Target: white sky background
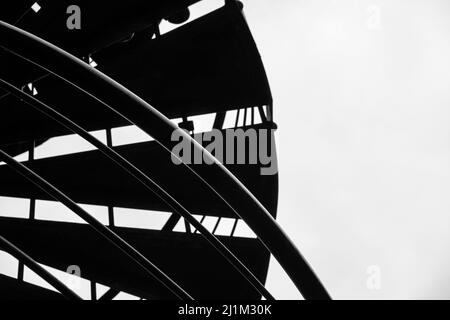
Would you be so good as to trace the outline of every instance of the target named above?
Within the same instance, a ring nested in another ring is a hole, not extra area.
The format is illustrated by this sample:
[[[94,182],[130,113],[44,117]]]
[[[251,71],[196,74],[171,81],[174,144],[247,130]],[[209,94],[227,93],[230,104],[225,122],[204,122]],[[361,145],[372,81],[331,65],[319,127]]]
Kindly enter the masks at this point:
[[[315,269],[334,298],[378,299],[383,298],[450,298],[449,246],[450,242],[450,178],[449,174],[450,158],[450,0],[387,0],[383,1],[347,0],[295,0],[289,1],[247,0],[245,11],[267,69],[275,101],[275,121],[279,124],[278,138],[280,170],[280,193],[279,220]],[[278,297],[293,298],[298,297],[291,285],[280,280],[280,269],[273,267],[270,274],[269,286]],[[381,268],[381,290],[367,289],[367,268],[373,265]],[[380,25],[376,26],[376,12],[380,12]]]
[[[266,67],[275,100],[275,120],[279,126],[278,137],[280,184],[279,221],[313,267],[335,299],[387,299],[450,298],[450,261],[448,257],[450,242],[450,145],[450,0],[245,0],[245,13]],[[279,298],[291,299],[300,297],[278,266],[273,262],[269,275],[268,288]],[[381,289],[372,291],[367,286],[367,268],[377,265],[381,271]],[[42,147],[40,152],[48,155],[62,147],[62,143]],[[11,208],[26,213],[27,201],[18,207],[0,203],[2,210]],[[198,8],[208,10],[222,1],[206,0]],[[107,218],[104,208],[89,207],[103,221]],[[45,204],[48,212],[61,213],[61,208]],[[129,132],[121,135],[136,138],[138,134]],[[16,266],[12,263],[10,271],[14,276]],[[3,266],[7,258],[0,254]],[[81,144],[74,139],[72,146]]]

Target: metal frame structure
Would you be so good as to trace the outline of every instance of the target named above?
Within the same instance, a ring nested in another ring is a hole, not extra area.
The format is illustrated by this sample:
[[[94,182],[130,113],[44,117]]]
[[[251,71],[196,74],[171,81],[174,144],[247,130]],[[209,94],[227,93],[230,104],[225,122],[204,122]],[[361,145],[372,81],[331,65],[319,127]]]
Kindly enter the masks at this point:
[[[18,162],[0,149],[0,160],[6,163],[18,173],[43,190],[75,213],[84,220],[97,232],[104,237],[120,250],[127,255],[150,275],[159,281],[179,299],[184,299],[190,300],[194,299],[168,276],[134,248],[110,229],[106,227],[55,187],[47,181],[32,171],[22,164]]]
[[[57,290],[66,298],[70,300],[81,300],[81,298],[74,292],[41,266],[34,260],[25,253],[3,237],[0,235],[0,246],[8,251],[8,252],[22,263],[26,264],[29,268],[37,274],[43,279]]]
[[[195,151],[204,154],[212,165],[208,174],[201,173],[193,166],[183,163],[183,170],[194,177],[219,197],[229,210],[245,221],[284,269],[305,299],[325,300],[330,299],[329,294],[297,248],[266,209],[236,177],[183,130],[177,127],[158,111],[133,93],[110,78],[69,53],[38,37],[0,20],[0,47],[12,54],[34,65],[67,83],[87,96],[103,105],[128,122],[137,126],[154,139],[170,155],[173,144],[171,137],[175,130],[194,146]],[[187,209],[155,182],[131,163],[112,149],[110,145],[105,145],[75,123],[49,106],[4,80],[0,79],[0,86],[38,110],[84,138],[165,202],[173,211],[181,216],[206,238],[209,243],[264,297],[270,300],[274,298],[249,269],[219,240],[191,215]],[[16,171],[59,201],[85,220],[92,227],[159,281],[177,297],[183,299],[193,298],[156,266],[116,234],[98,221],[50,183],[0,149],[0,160],[5,162]],[[24,255],[18,255],[24,262],[31,263]],[[250,116],[254,119],[254,110]],[[269,118],[272,113],[270,105]],[[246,109],[244,118],[248,117]],[[46,276],[50,281],[55,282]]]
[[[107,145],[105,145],[85,130],[47,105],[3,80],[0,78],[0,86],[12,94],[28,103],[32,107],[45,114],[82,137],[103,153],[106,156],[116,163],[129,174],[134,177],[150,191],[156,194],[163,201],[169,205],[173,211],[188,221],[198,232],[204,236],[207,240],[234,268],[243,275],[243,276],[263,297],[269,300],[273,300],[274,298],[249,269],[221,242],[214,236],[214,232],[209,232],[200,222],[195,219],[193,215],[161,187],[141,171]]]

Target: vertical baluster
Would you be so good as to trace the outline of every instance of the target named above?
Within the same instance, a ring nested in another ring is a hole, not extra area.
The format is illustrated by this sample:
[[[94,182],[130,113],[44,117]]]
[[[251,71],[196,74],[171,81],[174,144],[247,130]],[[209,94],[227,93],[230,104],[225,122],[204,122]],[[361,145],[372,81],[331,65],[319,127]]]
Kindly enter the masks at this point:
[[[114,207],[112,206],[108,206],[108,218],[110,228],[115,226],[114,211]],[[107,146],[111,148],[113,147],[112,129],[111,128],[107,128],[106,130],[106,134]]]

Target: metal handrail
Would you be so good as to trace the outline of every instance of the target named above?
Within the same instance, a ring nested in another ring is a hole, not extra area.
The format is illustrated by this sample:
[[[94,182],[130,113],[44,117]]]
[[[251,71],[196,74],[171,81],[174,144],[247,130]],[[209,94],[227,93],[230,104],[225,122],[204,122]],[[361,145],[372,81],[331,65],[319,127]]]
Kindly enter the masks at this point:
[[[196,168],[184,164],[186,170],[190,170],[194,175],[214,192],[240,217],[244,220],[275,257],[299,290],[306,299],[330,299],[329,294],[296,246],[266,209],[243,184],[216,159],[185,132],[173,124],[162,114],[136,95],[99,71],[91,67],[79,59],[65,51],[25,31],[0,21],[0,45],[9,51],[31,62],[36,62],[49,72],[69,83],[109,108],[151,136],[165,149],[170,153],[172,144],[171,138],[174,131],[178,131],[185,140],[192,142],[196,152],[201,152],[208,158],[213,178],[209,178],[200,174]]]
[[[25,253],[20,249],[6,239],[0,235],[0,246],[15,258],[24,264],[39,276],[61,293],[66,299],[73,300],[81,300],[83,299],[79,296],[40,265],[32,258]]]
[[[199,231],[202,235],[260,294],[268,300],[274,300],[274,298],[270,293],[251,271],[212,233],[208,230],[184,207],[158,184],[118,153],[100,141],[77,124],[54,109],[41,101],[4,80],[0,78],[0,87],[22,100],[30,106],[54,120],[80,136],[91,144],[117,164],[129,174],[135,178],[164,202],[175,212],[187,220],[193,227]]]
[[[25,166],[14,159],[2,150],[0,150],[0,161],[4,162],[8,165],[15,171],[23,176],[35,185],[55,199],[63,204],[85,221],[95,230],[120,250],[127,255],[141,267],[145,272],[149,274],[162,284],[176,296],[180,299],[185,299],[192,300],[194,299],[168,276],[128,243],[110,229],[106,227],[78,205],[72,200],[47,181]]]

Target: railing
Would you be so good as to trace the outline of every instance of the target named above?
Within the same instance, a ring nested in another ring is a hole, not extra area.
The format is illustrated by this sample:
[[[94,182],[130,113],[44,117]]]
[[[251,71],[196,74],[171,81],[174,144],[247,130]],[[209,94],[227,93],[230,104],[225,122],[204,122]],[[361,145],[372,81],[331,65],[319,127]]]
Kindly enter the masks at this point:
[[[0,235],[0,247],[4,249],[14,257],[20,261],[20,262],[25,264],[33,271],[62,294],[65,298],[73,300],[82,300],[79,296],[69,288],[61,282],[50,273],[42,267],[33,259],[21,250]]]
[[[269,213],[249,191],[220,163],[183,131],[175,126],[160,113],[134,94],[97,70],[93,69],[77,58],[47,42],[22,30],[0,21],[0,45],[6,50],[40,67],[72,85],[109,108],[128,121],[136,125],[156,140],[166,151],[171,152],[171,135],[176,129],[188,141],[192,142],[196,151],[204,153],[212,165],[212,174],[205,176],[198,172],[195,167],[185,166],[185,170],[192,173],[203,183],[219,196],[232,211],[244,220],[280,263],[305,298],[310,299],[330,299],[328,293],[296,247]],[[48,185],[31,171],[16,162],[3,152],[3,156],[7,163],[34,179],[36,183],[43,184],[49,190],[56,191],[53,186]],[[162,273],[153,269],[173,291],[186,296],[184,292]],[[86,212],[79,211],[77,206],[62,194],[54,193],[63,200],[80,214],[89,219]],[[141,260],[150,270],[155,267],[147,261]],[[100,232],[109,233],[98,226]],[[143,258],[136,254],[135,259]],[[124,245],[119,239],[114,239]],[[91,221],[94,225],[97,221]],[[126,246],[126,250],[132,250]]]
[[[28,104],[66,127],[82,137],[90,143],[146,187],[150,191],[154,193],[172,209],[176,213],[185,219],[204,236],[209,243],[214,246],[216,250],[226,258],[231,265],[237,269],[252,286],[264,297],[269,300],[274,300],[273,296],[269,293],[261,283],[244,265],[232,252],[199,222],[195,218],[195,217],[159,185],[111,148],[107,146],[93,136],[88,132],[70,120],[39,100],[15,87],[2,79],[0,79],[0,87],[6,90],[18,98],[22,99]]]

